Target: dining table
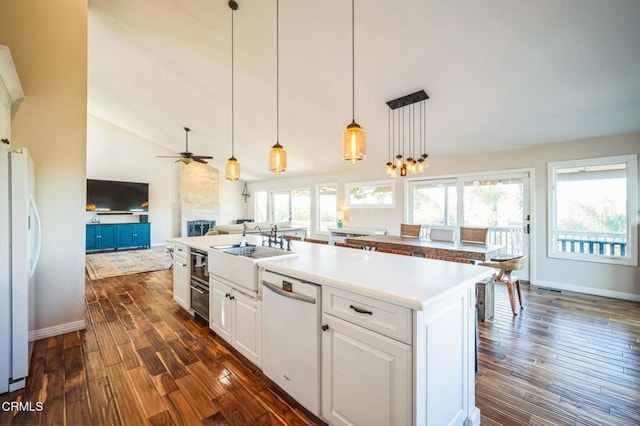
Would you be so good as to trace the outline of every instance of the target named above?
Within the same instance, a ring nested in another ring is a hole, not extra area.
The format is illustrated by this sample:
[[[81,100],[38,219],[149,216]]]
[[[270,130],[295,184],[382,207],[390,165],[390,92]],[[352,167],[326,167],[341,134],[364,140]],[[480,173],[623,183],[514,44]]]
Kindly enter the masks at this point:
[[[411,252],[413,255],[445,260],[452,260],[465,259],[474,262],[485,262],[501,254],[504,247],[503,245],[494,245],[453,242],[434,241],[427,239],[415,238],[392,235],[369,235],[367,236],[355,237],[347,238],[345,242],[353,244],[360,245],[367,249],[373,250],[381,247]]]

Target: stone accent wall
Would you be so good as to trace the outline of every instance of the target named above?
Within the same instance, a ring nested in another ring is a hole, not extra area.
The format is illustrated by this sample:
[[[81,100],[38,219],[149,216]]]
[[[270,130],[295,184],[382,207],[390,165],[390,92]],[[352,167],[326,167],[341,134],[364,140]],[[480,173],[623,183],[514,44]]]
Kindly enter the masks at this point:
[[[207,164],[193,162],[187,165],[181,165],[180,178],[181,231],[181,237],[187,237],[187,221],[198,220],[214,220],[220,223],[220,208],[219,199],[220,195],[219,180],[220,175],[219,170]]]

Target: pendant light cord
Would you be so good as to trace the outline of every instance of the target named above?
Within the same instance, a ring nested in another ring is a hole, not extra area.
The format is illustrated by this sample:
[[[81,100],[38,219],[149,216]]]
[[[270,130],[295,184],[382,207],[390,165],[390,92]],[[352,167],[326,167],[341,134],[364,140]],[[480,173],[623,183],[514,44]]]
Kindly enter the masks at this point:
[[[231,40],[232,44],[231,49],[231,56],[232,74],[231,78],[232,82],[231,93],[232,91],[232,99],[231,103],[232,107],[232,157],[234,157],[234,16],[233,18],[234,12],[232,8],[231,25],[231,31],[232,35]]]
[[[354,7],[355,0],[352,0],[352,120],[355,121],[355,29],[354,31],[355,23],[355,5]]]
[[[276,113],[277,117],[277,133],[276,142],[279,143],[279,0],[276,0],[276,83],[277,91],[276,95],[277,103]]]

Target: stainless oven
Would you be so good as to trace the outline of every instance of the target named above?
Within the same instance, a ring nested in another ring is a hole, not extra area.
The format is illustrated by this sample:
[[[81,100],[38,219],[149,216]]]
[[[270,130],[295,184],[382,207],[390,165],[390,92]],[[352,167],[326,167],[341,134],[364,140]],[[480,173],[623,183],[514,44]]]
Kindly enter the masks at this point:
[[[209,320],[209,300],[208,263],[207,252],[192,248],[190,252],[190,258],[191,278],[190,282],[191,290],[191,307],[196,314],[208,322]]]

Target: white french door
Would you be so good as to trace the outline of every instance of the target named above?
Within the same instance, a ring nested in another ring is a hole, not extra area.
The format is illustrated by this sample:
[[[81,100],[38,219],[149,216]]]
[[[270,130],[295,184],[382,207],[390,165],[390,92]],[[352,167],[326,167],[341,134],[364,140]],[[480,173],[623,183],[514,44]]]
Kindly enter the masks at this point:
[[[444,227],[454,229],[459,240],[459,226],[489,227],[489,244],[504,246],[503,253],[530,256],[531,204],[532,200],[530,172],[510,172],[506,171],[480,175],[471,175],[410,181],[407,188],[408,207],[406,220],[411,223],[418,223],[428,227]],[[526,268],[516,274],[523,280],[530,280],[529,261]]]

